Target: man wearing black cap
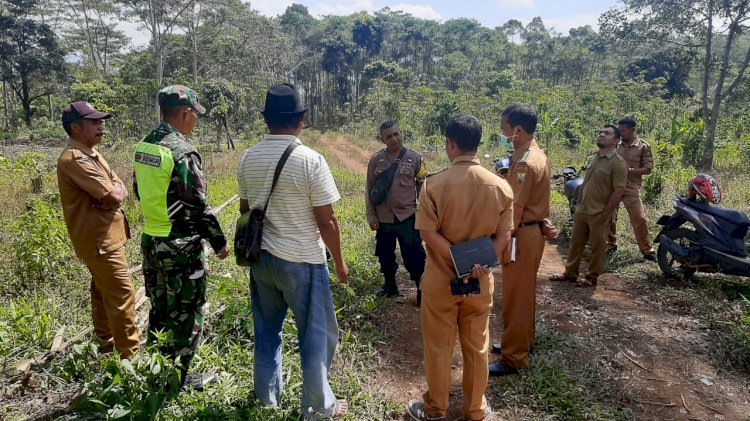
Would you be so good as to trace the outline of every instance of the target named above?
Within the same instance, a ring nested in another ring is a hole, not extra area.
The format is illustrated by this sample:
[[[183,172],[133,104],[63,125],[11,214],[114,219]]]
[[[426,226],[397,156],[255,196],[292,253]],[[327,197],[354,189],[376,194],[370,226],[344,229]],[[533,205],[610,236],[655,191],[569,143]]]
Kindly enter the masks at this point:
[[[103,156],[92,148],[103,140],[103,120],[112,117],[107,113],[98,111],[86,101],[70,103],[63,111],[62,120],[63,126],[70,138],[58,159],[57,169],[58,183],[65,221],[76,255],[83,260],[92,275],[91,288],[92,316],[95,335],[100,339],[103,351],[115,349],[124,357],[128,357],[138,349],[140,340],[134,313],[135,293],[128,269],[124,246],[130,235],[127,221],[120,207],[129,194],[121,179],[110,168]]]
[[[194,146],[187,142],[187,137],[197,124],[198,114],[203,114],[205,109],[198,101],[197,94],[191,89],[182,85],[170,85],[157,94],[162,115],[161,123],[137,145],[135,155],[136,195],[140,200],[144,221],[142,240],[143,270],[146,292],[151,302],[149,318],[149,342],[156,342],[156,331],[171,332],[171,340],[163,345],[163,351],[174,358],[179,358],[182,373],[181,381],[198,390],[214,379],[213,375],[187,374],[190,363],[197,349],[204,320],[203,307],[206,302],[206,273],[202,240],[206,239],[221,260],[228,255],[227,242],[216,216],[210,212],[206,201],[207,189],[201,166],[201,158]]]
[[[327,378],[337,344],[338,328],[330,287],[325,248],[329,250],[335,265],[336,275],[340,283],[347,283],[348,269],[342,257],[339,226],[332,207],[340,196],[326,161],[320,154],[302,144],[299,138],[306,109],[295,86],[291,84],[280,84],[269,87],[263,113],[269,132],[261,141],[244,152],[237,171],[241,213],[263,206],[268,202],[263,233],[260,260],[251,267],[251,294],[255,340],[254,381],[255,397],[265,405],[280,406],[283,381],[281,366],[281,331],[287,311],[290,307],[296,321],[303,378],[301,404],[304,419],[337,418],[347,412],[347,401],[335,399]],[[273,174],[281,157],[291,147],[291,151],[271,195]]]

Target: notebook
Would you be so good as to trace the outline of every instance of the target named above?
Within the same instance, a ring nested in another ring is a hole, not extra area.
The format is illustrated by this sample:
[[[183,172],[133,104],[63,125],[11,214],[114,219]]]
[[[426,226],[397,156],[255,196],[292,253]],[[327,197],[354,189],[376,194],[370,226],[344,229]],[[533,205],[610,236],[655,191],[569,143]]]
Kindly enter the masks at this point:
[[[450,247],[450,252],[456,272],[459,278],[471,273],[474,265],[479,264],[485,266],[492,267],[500,265],[492,240],[488,235],[460,243],[455,244]]]

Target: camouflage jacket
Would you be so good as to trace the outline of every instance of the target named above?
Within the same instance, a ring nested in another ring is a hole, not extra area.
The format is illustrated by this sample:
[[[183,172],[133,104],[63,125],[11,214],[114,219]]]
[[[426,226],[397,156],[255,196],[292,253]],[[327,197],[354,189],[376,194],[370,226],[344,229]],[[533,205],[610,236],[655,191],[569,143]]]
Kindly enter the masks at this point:
[[[178,202],[183,205],[181,210],[171,217],[172,225],[171,231],[167,241],[172,242],[176,245],[203,238],[208,240],[215,252],[219,252],[228,242],[222,230],[217,216],[210,212],[207,202],[207,187],[205,178],[201,168],[201,158],[198,152],[176,128],[163,121],[155,129],[144,138],[142,142],[155,144],[171,149],[174,162],[174,167],[167,192],[167,208]],[[134,191],[139,200],[138,189],[138,182],[146,184],[149,180],[134,180]]]

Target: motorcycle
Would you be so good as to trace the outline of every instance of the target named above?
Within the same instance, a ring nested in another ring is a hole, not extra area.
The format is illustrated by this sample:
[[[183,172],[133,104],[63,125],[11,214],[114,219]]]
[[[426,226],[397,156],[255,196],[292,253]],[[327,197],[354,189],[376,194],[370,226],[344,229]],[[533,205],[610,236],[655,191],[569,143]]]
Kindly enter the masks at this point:
[[[657,263],[667,277],[683,277],[686,281],[697,271],[721,273],[749,277],[750,273],[750,260],[747,256],[745,237],[750,226],[750,218],[743,212],[731,209],[724,209],[679,195],[672,203],[675,211],[672,215],[663,215],[656,223],[663,226],[653,242],[658,243],[657,254]]]
[[[553,175],[552,179],[556,181],[558,180],[562,180],[564,194],[568,202],[571,216],[573,216],[578,202],[578,198],[580,197],[579,192],[584,180],[582,174],[586,169],[585,165],[578,170],[572,166],[567,166],[562,168],[561,173]]]
[[[512,154],[512,150],[508,151],[505,157],[497,157],[492,159],[493,164],[492,168],[496,174],[504,178],[506,177],[511,163],[510,161],[510,157]],[[489,159],[492,157],[488,154],[484,154],[483,156],[485,159]]]

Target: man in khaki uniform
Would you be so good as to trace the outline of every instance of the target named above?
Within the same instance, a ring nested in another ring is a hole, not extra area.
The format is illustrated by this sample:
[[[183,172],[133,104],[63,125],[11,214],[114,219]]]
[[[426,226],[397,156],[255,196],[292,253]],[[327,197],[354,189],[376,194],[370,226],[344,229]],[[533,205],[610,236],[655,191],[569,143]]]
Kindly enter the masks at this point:
[[[92,275],[91,288],[92,314],[94,332],[101,342],[104,351],[114,348],[124,357],[130,356],[139,346],[139,333],[135,323],[135,294],[128,268],[124,247],[130,235],[127,221],[120,207],[129,194],[122,180],[110,168],[107,162],[93,147],[101,142],[103,134],[103,120],[110,118],[110,114],[95,110],[89,103],[81,101],[70,104],[64,109],[62,119],[63,125],[70,138],[58,159],[57,168],[58,182],[65,221],[76,255],[82,259]]]
[[[564,281],[575,282],[577,287],[595,286],[603,266],[605,254],[606,240],[613,212],[619,204],[626,185],[628,170],[626,162],[616,151],[616,145],[621,136],[618,128],[613,125],[605,125],[600,131],[597,139],[598,153],[593,156],[588,165],[575,215],[564,274],[551,276],[550,281]],[[578,279],[580,265],[587,239],[591,249],[591,257],[587,273],[584,279]]]
[[[651,243],[644,209],[640,197],[640,192],[643,176],[651,173],[653,166],[653,159],[650,145],[636,135],[636,121],[629,117],[618,120],[618,127],[621,132],[621,139],[617,146],[617,151],[625,160],[628,166],[628,176],[626,186],[621,201],[625,206],[640,251],[646,260],[656,261],[656,256]],[[607,249],[613,251],[617,249],[616,226],[618,209],[616,207],[607,240]]]
[[[366,182],[365,200],[368,224],[376,233],[376,253],[385,282],[378,295],[388,297],[398,295],[398,287],[396,281],[396,274],[398,267],[395,254],[396,242],[398,241],[405,266],[417,288],[424,271],[425,253],[419,233],[414,226],[418,192],[426,176],[426,169],[420,154],[403,146],[400,129],[394,121],[386,121],[381,124],[379,132],[381,142],[387,147],[373,155],[369,161]],[[394,163],[398,164],[393,181],[384,202],[375,205],[370,194],[377,178]],[[418,289],[417,296],[417,306],[421,301],[421,295]]]
[[[534,345],[535,325],[535,299],[536,276],[544,249],[544,237],[541,227],[550,210],[551,169],[549,160],[534,138],[537,121],[535,109],[530,104],[518,104],[507,107],[501,116],[502,133],[512,142],[514,148],[507,180],[513,191],[514,229],[511,242],[515,242],[515,260],[511,260],[508,252],[504,253],[502,274],[503,278],[502,313],[504,326],[501,351],[502,359],[498,362],[489,365],[489,373],[492,377],[518,373],[517,369],[529,367],[529,350]]]
[[[414,420],[445,420],[451,384],[451,368],[456,331],[459,333],[463,358],[463,411],[467,420],[488,420],[492,411],[484,395],[488,378],[489,313],[492,307],[493,277],[488,268],[475,265],[471,277],[479,279],[480,293],[470,295],[451,295],[450,280],[457,278],[449,250],[450,245],[485,236],[490,236],[498,256],[507,248],[513,226],[512,204],[513,194],[507,182],[481,166],[476,154],[483,128],[474,116],[460,115],[452,119],[446,126],[446,153],[451,162],[449,168],[428,178],[422,188],[416,224],[427,247],[427,261],[424,277],[420,287],[423,293],[421,320],[427,390],[423,396],[423,401],[411,400],[407,406],[407,411]]]

